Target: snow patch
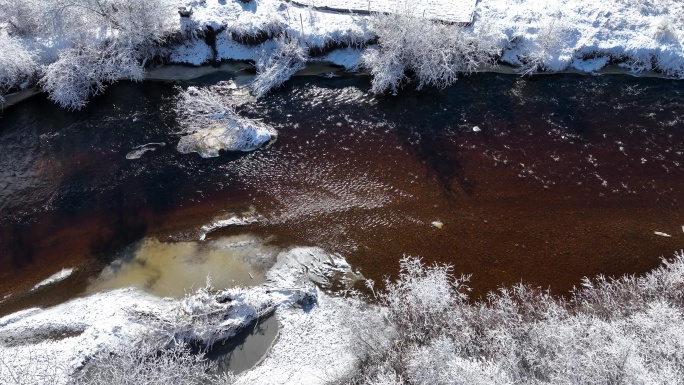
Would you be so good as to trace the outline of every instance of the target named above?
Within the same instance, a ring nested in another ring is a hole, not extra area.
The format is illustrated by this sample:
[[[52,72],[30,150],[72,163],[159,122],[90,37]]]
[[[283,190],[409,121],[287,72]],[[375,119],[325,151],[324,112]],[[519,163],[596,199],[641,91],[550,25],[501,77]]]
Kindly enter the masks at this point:
[[[572,63],[572,67],[576,69],[584,72],[588,72],[588,73],[597,71],[606,66],[609,62],[610,58],[606,56],[585,60],[575,59]]]
[[[63,268],[62,270],[54,274],[48,278],[40,282],[33,287],[30,291],[34,291],[45,286],[51,285],[58,282],[62,281],[69,277],[77,269],[73,268]]]
[[[254,216],[238,217],[240,216],[232,216],[225,219],[217,219],[211,223],[207,225],[202,226],[200,230],[200,235],[199,240],[204,241],[209,233],[217,229],[222,228],[233,226],[243,226],[255,223],[259,221],[258,217]]]

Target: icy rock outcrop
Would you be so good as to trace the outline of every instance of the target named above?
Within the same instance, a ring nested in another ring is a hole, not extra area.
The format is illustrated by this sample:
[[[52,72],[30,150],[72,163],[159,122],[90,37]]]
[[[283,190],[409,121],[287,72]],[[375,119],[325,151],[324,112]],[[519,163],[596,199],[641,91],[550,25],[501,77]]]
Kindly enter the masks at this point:
[[[295,287],[304,285],[308,282],[313,282],[323,288],[330,288],[336,283],[340,283],[347,288],[351,287],[354,282],[364,279],[361,275],[352,271],[351,267],[342,256],[329,254],[317,247],[300,247],[280,254],[275,265],[266,275],[267,279],[274,284],[280,286],[291,286]]]
[[[184,154],[194,152],[205,158],[218,156],[220,150],[249,152],[259,148],[277,137],[277,132],[270,127],[262,123],[254,121],[219,119],[221,120],[204,129],[198,130],[182,137],[177,146],[178,151]]]
[[[249,119],[238,114],[235,110],[235,106],[246,103],[250,98],[247,91],[236,86],[233,81],[219,83],[208,87],[189,87],[185,90],[179,89],[175,110],[177,120],[181,126],[185,135],[181,137],[176,149],[182,153],[198,152],[202,157],[217,157],[220,150],[231,151],[252,151],[275,139],[278,135],[274,128],[260,121]]]

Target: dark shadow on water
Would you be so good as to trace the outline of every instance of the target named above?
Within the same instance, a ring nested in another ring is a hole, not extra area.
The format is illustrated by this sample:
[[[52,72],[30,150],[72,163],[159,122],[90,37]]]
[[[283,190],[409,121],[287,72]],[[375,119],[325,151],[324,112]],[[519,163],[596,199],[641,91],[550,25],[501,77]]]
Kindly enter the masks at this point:
[[[412,152],[414,156],[422,161],[437,180],[444,195],[450,198],[456,198],[459,190],[469,196],[473,193],[475,187],[474,182],[468,179],[460,161],[458,148],[453,145],[453,140],[447,138],[448,130],[459,124],[455,117],[461,115],[463,107],[459,102],[455,103],[444,100],[435,89],[434,90],[408,91],[406,95],[392,96],[383,95],[378,97],[379,108],[393,117],[397,124],[396,131],[405,148]],[[420,105],[420,111],[415,110]]]
[[[16,268],[21,268],[32,263],[34,259],[35,252],[34,243],[31,239],[28,230],[30,226],[24,223],[12,223],[0,228],[0,253],[11,257],[12,265]]]

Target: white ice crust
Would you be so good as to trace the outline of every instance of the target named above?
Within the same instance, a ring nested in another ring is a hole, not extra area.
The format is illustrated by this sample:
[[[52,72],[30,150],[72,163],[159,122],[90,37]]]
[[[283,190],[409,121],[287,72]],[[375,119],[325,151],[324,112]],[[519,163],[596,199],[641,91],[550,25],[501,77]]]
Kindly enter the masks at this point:
[[[35,285],[31,290],[33,291],[45,286],[51,285],[58,282],[62,281],[69,277],[76,269],[72,268],[63,268],[63,269],[44,280]]]

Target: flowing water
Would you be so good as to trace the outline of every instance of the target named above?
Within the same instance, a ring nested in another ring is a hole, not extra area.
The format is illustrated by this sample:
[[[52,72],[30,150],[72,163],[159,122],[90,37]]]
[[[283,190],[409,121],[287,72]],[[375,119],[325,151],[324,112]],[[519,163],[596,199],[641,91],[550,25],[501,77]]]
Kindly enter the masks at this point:
[[[280,133],[275,144],[248,154],[226,154],[210,159],[177,153],[178,129],[171,110],[175,87],[165,83],[117,83],[80,113],[61,110],[41,96],[5,111],[0,119],[0,300],[0,314],[35,305],[48,305],[91,290],[133,283],[175,297],[202,283],[207,272],[225,266],[236,273],[220,282],[229,285],[238,275],[244,284],[258,277],[258,269],[236,254],[216,246],[233,236],[260,240],[259,247],[246,252],[268,254],[296,245],[313,245],[343,255],[367,277],[379,280],[398,271],[399,259],[406,254],[453,264],[457,273],[472,273],[473,297],[522,280],[564,294],[584,276],[642,273],[684,246],[682,192],[684,188],[684,87],[674,80],[560,75],[525,78],[496,74],[476,74],[443,91],[406,89],[397,96],[372,96],[367,77],[300,77],[258,102],[241,106],[239,112],[273,125]],[[204,231],[201,227],[248,211],[260,219],[253,223]],[[65,267],[79,269],[63,282],[27,293],[33,285]],[[198,78],[193,84],[208,84],[227,77],[225,73]],[[186,266],[204,264],[186,280],[180,279]],[[116,277],[103,267],[121,256]],[[138,159],[126,159],[139,148],[147,148]]]

